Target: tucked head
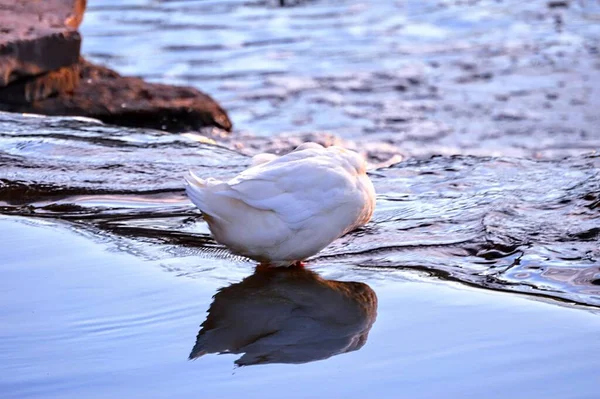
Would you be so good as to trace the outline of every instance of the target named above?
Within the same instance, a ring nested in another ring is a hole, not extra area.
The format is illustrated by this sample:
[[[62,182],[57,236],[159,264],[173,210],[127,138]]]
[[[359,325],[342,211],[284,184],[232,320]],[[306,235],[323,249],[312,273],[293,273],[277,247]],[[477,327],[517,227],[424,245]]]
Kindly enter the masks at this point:
[[[362,174],[366,173],[367,164],[365,159],[360,155],[354,151],[350,150],[337,146],[327,147],[327,150],[335,152],[339,154],[340,158],[347,162],[350,167],[354,169],[357,174]]]
[[[298,146],[291,154],[308,150],[313,154],[317,155],[326,153],[333,154],[339,163],[344,165],[348,171],[358,175],[365,174],[367,166],[366,160],[360,155],[354,151],[338,146],[331,146],[326,148],[317,143],[311,142],[307,142]]]

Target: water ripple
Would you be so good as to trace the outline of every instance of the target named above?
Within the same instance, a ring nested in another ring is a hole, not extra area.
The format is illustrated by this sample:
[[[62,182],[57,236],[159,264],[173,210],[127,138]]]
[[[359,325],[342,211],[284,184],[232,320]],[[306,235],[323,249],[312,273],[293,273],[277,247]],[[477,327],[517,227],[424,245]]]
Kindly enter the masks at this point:
[[[373,221],[366,226],[336,241],[311,260],[313,267],[328,265],[356,265],[367,268],[424,270],[436,276],[486,288],[543,296],[600,307],[600,209],[598,205],[600,189],[600,155],[589,155],[552,161],[468,156],[438,157],[410,160],[371,172],[378,196],[378,202]],[[248,158],[220,147],[198,143],[184,137],[134,129],[116,129],[86,122],[46,118],[30,118],[0,113],[0,165],[5,172],[0,184],[0,213],[38,218],[60,219],[105,240],[118,243],[120,249],[170,265],[164,267],[180,275],[193,277],[202,273],[183,259],[200,256],[214,261],[210,267],[219,267],[219,261],[247,263],[245,259],[233,255],[211,238],[206,224],[184,195],[182,177],[189,167],[200,174],[226,178],[247,166]],[[12,133],[20,130],[24,123],[34,132],[24,135]],[[110,139],[103,139],[107,129],[116,130]]]

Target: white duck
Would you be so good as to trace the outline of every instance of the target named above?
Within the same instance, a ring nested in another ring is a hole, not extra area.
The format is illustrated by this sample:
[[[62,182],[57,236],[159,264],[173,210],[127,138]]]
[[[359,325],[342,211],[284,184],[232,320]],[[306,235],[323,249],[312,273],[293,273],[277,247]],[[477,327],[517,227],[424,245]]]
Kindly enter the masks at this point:
[[[202,212],[216,241],[225,245],[233,252],[266,264],[281,266],[297,263],[317,253],[339,237],[367,223],[371,218],[375,205],[375,193],[373,185],[366,173],[366,161],[355,152],[335,146],[325,148],[317,143],[305,143],[289,153],[280,157],[264,153],[254,158],[252,166],[227,182],[211,179],[202,179],[191,173],[187,178],[186,192],[190,199]]]

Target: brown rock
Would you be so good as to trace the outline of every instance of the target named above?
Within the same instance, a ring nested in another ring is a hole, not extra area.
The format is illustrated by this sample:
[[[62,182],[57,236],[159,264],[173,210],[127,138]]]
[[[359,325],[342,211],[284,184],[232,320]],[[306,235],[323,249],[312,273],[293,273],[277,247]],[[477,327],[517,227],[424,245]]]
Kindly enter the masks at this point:
[[[72,93],[78,85],[80,80],[80,68],[79,64],[75,64],[31,78],[22,79],[0,88],[0,103],[13,104],[25,104],[45,99],[49,97],[65,93]]]
[[[24,21],[32,26],[37,27],[41,25],[52,27],[62,28],[67,27],[73,29],[77,29],[82,21],[86,6],[87,0],[0,0],[0,12],[12,14],[16,17],[22,17],[7,20],[7,22],[16,25]],[[27,15],[33,20],[25,21],[21,18]]]
[[[81,22],[86,4],[86,0],[0,0],[0,87],[27,76],[37,75],[77,63],[80,54],[81,38],[76,29]]]
[[[110,69],[92,64],[82,59],[81,66],[80,84],[71,94],[63,95],[27,104],[0,104],[0,110],[12,112],[24,112],[51,115],[64,115],[92,117],[108,123],[125,126],[154,128],[174,132],[199,129],[203,127],[214,126],[230,131],[232,126],[227,114],[212,98],[193,88],[148,83],[136,77],[123,77]]]

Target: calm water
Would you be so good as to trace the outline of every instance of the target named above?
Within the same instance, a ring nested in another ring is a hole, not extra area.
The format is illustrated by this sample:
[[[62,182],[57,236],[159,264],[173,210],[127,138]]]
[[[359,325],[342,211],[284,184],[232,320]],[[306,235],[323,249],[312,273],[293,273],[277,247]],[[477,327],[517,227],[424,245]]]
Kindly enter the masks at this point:
[[[246,397],[362,397],[369,395],[390,398],[400,395],[417,398],[452,397],[528,398],[539,395],[550,398],[593,398],[597,396],[600,343],[598,339],[598,315],[587,310],[571,309],[518,297],[434,282],[417,274],[385,271],[385,278],[353,265],[323,265],[317,268],[323,279],[361,280],[379,296],[378,316],[368,335],[368,340],[362,349],[319,361],[295,365],[272,364],[235,368],[234,362],[240,355],[205,356],[193,362],[187,360],[215,290],[252,274],[254,267],[221,260],[217,265],[200,257],[189,258],[185,267],[196,270],[198,279],[181,278],[181,270],[160,268],[160,262],[140,258],[116,249],[118,244],[101,245],[95,237],[74,233],[68,225],[12,217],[0,219],[0,240],[12,250],[4,251],[0,295],[3,304],[0,349],[2,355],[0,389],[9,398],[204,397],[227,398],[242,395]],[[297,334],[280,338],[298,345]],[[334,329],[322,331],[322,338],[336,336]],[[310,301],[310,289],[303,294]],[[321,306],[328,311],[329,301]]]
[[[86,56],[124,72],[157,81],[194,85],[214,96],[230,111],[236,130],[220,142],[247,151],[284,148],[302,135],[359,146],[378,162],[400,154],[405,161],[370,172],[379,197],[373,222],[329,246],[309,262],[309,270],[255,270],[255,264],[231,254],[210,237],[207,226],[182,191],[182,176],[191,167],[199,174],[225,178],[245,168],[249,158],[224,147],[202,144],[198,135],[171,135],[153,131],[117,128],[82,119],[0,115],[0,396],[9,398],[206,397],[293,397],[530,398],[534,397],[591,399],[598,397],[600,356],[600,170],[598,116],[599,29],[593,8],[548,9],[543,2],[392,2],[314,1],[281,10],[269,1],[127,1],[91,1],[82,29]]]

